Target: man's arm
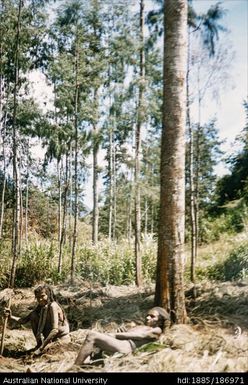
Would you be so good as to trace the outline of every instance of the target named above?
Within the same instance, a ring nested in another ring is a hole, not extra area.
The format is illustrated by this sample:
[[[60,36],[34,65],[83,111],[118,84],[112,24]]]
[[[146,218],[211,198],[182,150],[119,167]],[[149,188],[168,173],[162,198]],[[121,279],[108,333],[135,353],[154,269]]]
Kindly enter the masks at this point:
[[[158,338],[161,334],[162,332],[161,328],[157,327],[154,328],[145,326],[140,326],[127,331],[128,332],[115,333],[115,338],[122,340],[130,339],[135,340],[149,339],[153,340]]]
[[[37,355],[41,354],[42,350],[46,347],[48,343],[52,341],[54,337],[58,334],[59,326],[58,312],[57,308],[56,303],[54,303],[50,305],[50,309],[49,309],[51,317],[51,326],[50,324],[51,330],[49,334],[40,347],[40,348],[35,351],[34,354]]]
[[[29,320],[30,322],[30,317],[31,313],[28,314],[28,315],[24,317],[20,317],[12,315],[12,312],[10,308],[5,308],[4,311],[4,315],[10,319],[15,321],[19,323],[20,324],[24,324],[28,322]]]

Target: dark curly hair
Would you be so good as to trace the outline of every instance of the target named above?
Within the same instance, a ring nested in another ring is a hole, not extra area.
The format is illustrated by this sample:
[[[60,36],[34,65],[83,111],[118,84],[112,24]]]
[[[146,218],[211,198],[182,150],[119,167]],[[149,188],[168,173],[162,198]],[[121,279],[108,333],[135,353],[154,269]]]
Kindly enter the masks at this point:
[[[153,308],[149,310],[152,311],[156,311],[159,315],[159,327],[163,330],[164,326],[165,328],[165,323],[166,321],[170,321],[170,316],[169,314],[164,308],[160,307],[153,307]]]
[[[40,293],[45,290],[46,293],[48,297],[48,302],[50,303],[54,301],[56,301],[56,297],[54,293],[52,288],[49,285],[45,284],[37,287],[34,291],[35,297],[39,296]]]
[[[41,292],[45,290],[46,293],[48,298],[48,305],[50,305],[55,300],[60,307],[63,313],[64,320],[68,319],[67,318],[65,312],[63,308],[58,302],[54,292],[50,285],[44,284],[39,286],[34,290],[35,297],[37,298]],[[39,303],[36,308],[36,311],[39,315],[42,308]]]

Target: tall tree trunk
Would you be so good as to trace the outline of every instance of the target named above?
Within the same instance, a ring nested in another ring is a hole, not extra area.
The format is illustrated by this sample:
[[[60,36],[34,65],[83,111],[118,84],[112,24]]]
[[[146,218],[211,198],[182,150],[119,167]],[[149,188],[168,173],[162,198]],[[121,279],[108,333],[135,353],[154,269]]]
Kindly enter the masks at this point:
[[[68,225],[69,239],[69,243],[70,249],[72,246],[72,206],[72,198],[73,192],[72,173],[72,145],[70,142],[69,159],[69,206]]]
[[[145,222],[144,225],[144,230],[145,238],[147,238],[148,230],[148,205],[147,198],[145,198],[145,202],[144,213],[145,216],[144,221]]]
[[[115,243],[116,237],[116,231],[117,213],[117,192],[116,173],[116,147],[114,141],[113,144],[113,171],[112,169],[113,175],[113,216],[112,235],[112,239]]]
[[[151,229],[150,229],[152,237],[153,237],[154,233],[154,210],[155,212],[154,208],[154,204],[152,202],[151,213]]]
[[[2,145],[3,165],[3,178],[2,183],[1,204],[0,225],[0,239],[1,241],[2,235],[3,222],[4,210],[5,193],[6,183],[6,175],[5,177],[6,172],[5,151],[5,133],[3,130],[3,87],[2,66],[2,60],[3,50],[2,41],[1,39],[0,46],[0,133],[2,136]],[[0,40],[2,37],[2,29],[0,26],[1,37]]]
[[[109,227],[108,232],[109,242],[111,242],[112,238],[112,234],[113,214],[113,131],[112,122],[110,122],[109,133],[109,222],[108,220]]]
[[[130,186],[129,199],[127,203],[128,204],[127,211],[127,237],[129,244],[130,245],[131,245],[132,235],[132,225],[133,207],[133,168],[131,168],[130,182]],[[127,178],[128,180],[128,176],[127,174]]]
[[[0,240],[2,239],[3,233],[4,211],[5,211],[5,201],[6,181],[6,155],[5,151],[6,131],[6,123],[4,118],[4,122],[2,122],[3,116],[2,117],[2,112],[1,110],[0,119],[0,131],[2,135],[2,147],[3,167],[2,174],[3,178],[2,183],[1,202],[1,206],[0,223]]]
[[[6,182],[6,170],[5,159],[2,161],[4,162],[3,169],[3,177],[1,199],[1,206],[0,223],[0,240],[2,239],[3,235],[3,226],[4,218],[5,204],[5,200]],[[5,156],[4,154],[3,156]]]
[[[69,175],[68,177],[69,172],[68,167],[69,169],[69,154],[67,151],[66,156],[65,176],[65,178],[64,197],[63,198],[63,208],[62,227],[61,236],[59,246],[59,252],[58,269],[58,273],[60,274],[62,273],[63,259],[63,247],[65,242],[66,234],[66,223],[67,205],[67,201],[69,185]]]
[[[27,171],[26,186],[25,204],[25,240],[27,244],[28,242],[28,224],[29,216],[28,218],[29,202],[29,170]]]
[[[18,136],[16,124],[17,102],[17,97],[19,82],[19,53],[20,39],[21,17],[21,12],[24,1],[20,0],[19,2],[16,35],[15,60],[14,58],[15,72],[14,88],[13,97],[13,117],[12,130],[13,164],[13,178],[15,185],[15,204],[13,212],[13,216],[14,222],[13,221],[12,244],[12,250],[13,252],[12,263],[9,281],[9,286],[14,287],[17,260],[19,255],[19,242],[20,210],[20,190],[19,167],[18,140]]]
[[[98,236],[99,218],[98,195],[99,173],[98,164],[99,142],[99,135],[97,123],[94,123],[93,126],[93,223],[92,240],[95,245],[98,241]],[[97,110],[97,89],[95,89],[94,92],[94,103],[96,107],[95,107]],[[97,116],[96,120],[98,117],[98,111],[96,114]]]
[[[195,198],[194,204],[195,222],[195,236],[196,240],[195,261],[197,258],[198,251],[199,231],[199,178],[200,156],[200,148],[201,126],[201,106],[202,98],[200,88],[200,66],[198,66],[198,74],[197,78],[198,88],[198,118],[197,127],[196,140],[195,161]]]
[[[187,107],[187,113],[186,120],[188,128],[190,142],[189,140],[189,173],[190,207],[190,217],[191,239],[191,265],[190,274],[191,282],[195,284],[195,267],[197,248],[196,224],[195,199],[195,176],[194,169],[195,171],[194,162],[194,131],[191,123],[190,108],[189,82],[190,66],[190,59],[191,55],[190,48],[190,32],[188,28],[188,49],[187,68],[186,89],[187,95],[187,99],[186,103]]]
[[[78,224],[78,99],[79,95],[78,72],[78,42],[76,42],[75,68],[75,87],[74,110],[74,123],[75,143],[75,147],[74,170],[74,179],[75,177],[74,186],[74,200],[75,198],[74,205],[74,222],[73,233],[72,245],[71,268],[71,283],[74,284],[75,269],[76,247],[77,243],[78,229],[77,230]]]
[[[20,190],[20,217],[19,234],[19,254],[20,256],[22,246],[23,234],[23,197],[21,187]]]
[[[184,282],[183,278],[184,268],[185,191],[185,147],[186,89],[187,47],[187,0],[166,0],[164,7],[164,76],[163,99],[163,122],[161,156],[161,179],[160,212],[158,242],[158,253],[155,303],[169,310],[173,322],[182,323],[186,322],[186,313],[184,291]]]
[[[58,243],[59,245],[61,240],[62,224],[61,216],[62,208],[62,201],[61,184],[61,159],[59,160],[57,160],[57,173],[58,191]]]
[[[142,281],[142,266],[140,245],[141,239],[141,209],[140,186],[140,163],[141,141],[141,132],[142,124],[144,120],[144,79],[144,16],[144,0],[140,0],[140,61],[139,65],[140,69],[139,90],[138,109],[137,118],[137,125],[135,135],[135,249],[136,271],[136,285],[141,287]]]

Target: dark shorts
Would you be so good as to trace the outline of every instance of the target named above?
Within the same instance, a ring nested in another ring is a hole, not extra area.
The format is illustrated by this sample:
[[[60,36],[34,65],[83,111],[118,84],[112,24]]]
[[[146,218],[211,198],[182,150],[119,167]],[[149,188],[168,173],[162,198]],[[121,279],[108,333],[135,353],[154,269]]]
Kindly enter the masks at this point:
[[[133,340],[132,341],[131,339],[127,341],[129,342],[131,346],[132,352],[136,349],[136,345]]]

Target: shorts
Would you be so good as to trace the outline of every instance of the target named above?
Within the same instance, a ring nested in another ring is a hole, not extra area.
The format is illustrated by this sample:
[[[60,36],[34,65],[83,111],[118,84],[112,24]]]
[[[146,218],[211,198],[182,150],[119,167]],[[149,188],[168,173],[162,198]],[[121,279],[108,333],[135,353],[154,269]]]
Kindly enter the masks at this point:
[[[129,339],[128,342],[129,342],[131,346],[132,352],[136,349],[136,345],[133,340]]]

